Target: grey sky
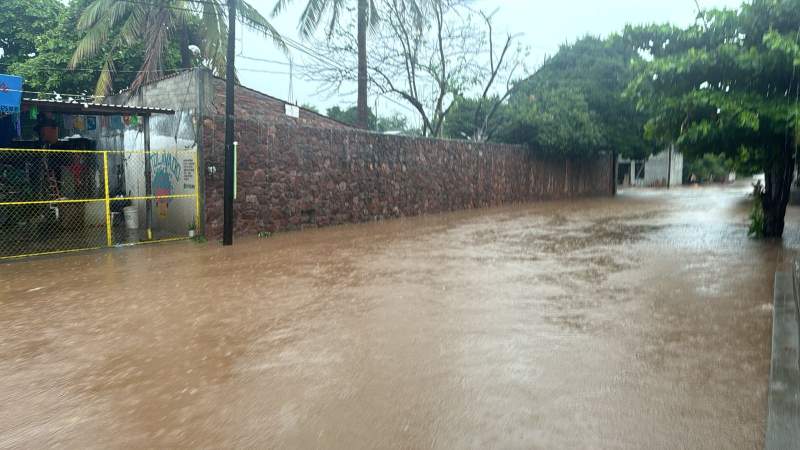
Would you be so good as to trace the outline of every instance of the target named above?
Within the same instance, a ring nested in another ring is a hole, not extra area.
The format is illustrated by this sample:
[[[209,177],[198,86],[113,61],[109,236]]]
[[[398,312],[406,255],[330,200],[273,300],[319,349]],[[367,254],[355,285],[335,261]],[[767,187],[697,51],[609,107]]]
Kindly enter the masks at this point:
[[[497,32],[523,33],[522,41],[531,48],[529,67],[537,67],[546,55],[555,53],[561,43],[568,42],[587,34],[604,36],[621,30],[628,23],[662,23],[669,22],[681,25],[690,25],[694,20],[696,12],[695,0],[567,0],[547,1],[525,0],[474,0],[473,7],[489,12],[498,9],[495,21]],[[258,62],[241,58],[236,63],[243,84],[282,99],[289,99],[290,78],[288,65]],[[295,102],[317,106],[322,111],[331,106],[339,104],[345,106],[355,104],[355,94],[350,92],[332,97],[316,94],[319,85],[303,82],[296,72],[292,83]],[[287,62],[287,57],[264,38],[252,32],[241,30],[238,52],[246,56]],[[297,20],[306,0],[295,0],[295,6],[271,21],[281,33],[299,41],[296,31]],[[734,8],[741,4],[741,0],[699,0],[702,7],[721,7]],[[384,100],[377,103],[378,113],[382,115],[404,111],[397,106]],[[275,0],[249,0],[265,16],[270,13]],[[295,63],[302,64],[308,57],[294,50],[291,55]],[[375,98],[370,98],[370,105],[375,107]]]

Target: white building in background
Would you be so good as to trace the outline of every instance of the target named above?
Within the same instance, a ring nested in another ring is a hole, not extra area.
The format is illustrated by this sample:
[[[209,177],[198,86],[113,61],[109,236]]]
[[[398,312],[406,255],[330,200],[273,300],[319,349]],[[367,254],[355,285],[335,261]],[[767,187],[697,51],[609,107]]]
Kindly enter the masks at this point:
[[[673,146],[644,160],[619,159],[617,165],[617,184],[623,186],[664,187],[668,185],[672,187],[682,185],[683,167],[683,155]]]

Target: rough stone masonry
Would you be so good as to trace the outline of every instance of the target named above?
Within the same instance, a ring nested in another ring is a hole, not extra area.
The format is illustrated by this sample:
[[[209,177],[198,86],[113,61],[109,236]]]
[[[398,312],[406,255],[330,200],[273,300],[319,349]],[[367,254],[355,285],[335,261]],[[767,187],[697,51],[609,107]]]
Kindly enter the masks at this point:
[[[239,234],[253,234],[359,222],[541,200],[583,196],[612,195],[612,158],[607,155],[578,159],[537,157],[522,146],[471,143],[464,141],[424,139],[385,135],[344,128],[322,128],[286,125],[268,125],[252,119],[237,121],[236,137],[239,143],[238,168],[238,197],[235,203],[235,231]],[[218,167],[216,175],[206,177],[206,233],[210,238],[221,235],[223,218],[224,117],[205,118],[203,128],[206,163]]]

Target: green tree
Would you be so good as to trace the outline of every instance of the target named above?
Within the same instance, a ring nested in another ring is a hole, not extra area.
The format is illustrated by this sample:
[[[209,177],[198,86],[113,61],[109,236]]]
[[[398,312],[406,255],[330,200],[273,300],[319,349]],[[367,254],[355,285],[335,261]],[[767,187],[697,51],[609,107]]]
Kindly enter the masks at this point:
[[[317,107],[313,105],[308,103],[305,103],[301,105],[301,108],[314,112],[319,114],[320,113],[318,108]]]
[[[196,45],[201,49],[201,57],[217,75],[224,77],[228,29],[227,25],[226,0],[94,0],[84,9],[77,24],[77,30],[84,33],[75,50],[69,64],[71,68],[79,68],[83,62],[101,54],[103,59],[100,75],[97,80],[95,95],[104,96],[112,93],[117,56],[127,48],[136,48],[141,45],[142,64],[130,87],[135,91],[144,83],[160,77],[168,66],[166,62],[172,43],[177,41],[183,67],[189,67],[190,55],[188,50],[192,29],[198,32]],[[249,27],[271,38],[280,46],[284,45],[280,35],[260,13],[245,1],[239,0],[237,4],[237,17]]]
[[[587,36],[570,45],[563,45],[555,55],[547,60],[532,76],[515,86],[512,96],[517,104],[524,103],[526,98],[543,97],[568,90],[583,98],[592,117],[594,127],[582,127],[588,133],[599,133],[599,136],[588,135],[577,139],[598,146],[591,151],[616,152],[626,157],[639,158],[647,156],[652,148],[644,139],[643,128],[646,117],[636,109],[635,102],[623,96],[627,85],[636,75],[634,62],[640,59],[635,49],[618,36],[612,36],[605,40]]]
[[[331,118],[355,127],[360,127],[359,125],[358,110],[356,106],[350,107],[346,109],[342,109],[338,106],[327,109],[326,115]],[[368,116],[366,129],[371,130],[376,130],[378,118],[372,112],[371,108],[367,108],[367,112]]]
[[[36,38],[47,31],[56,24],[58,15],[64,10],[64,6],[57,0],[3,0],[0,7],[0,64],[7,67],[26,60],[36,54]]]
[[[798,137],[800,82],[800,0],[754,0],[736,11],[712,10],[701,12],[695,25],[685,28],[662,26],[628,27],[624,35],[636,48],[652,56],[652,61],[641,63],[641,72],[629,87],[629,94],[650,117],[646,125],[646,134],[662,141],[675,141],[689,158],[706,153],[710,148],[724,153],[727,157],[757,162],[765,171],[765,188],[761,201],[763,212],[763,236],[781,237],[784,229],[784,218],[794,171],[794,158]]]
[[[508,105],[497,96],[491,96],[484,102],[476,98],[459,96],[454,101],[444,123],[444,136],[455,139],[472,139],[477,135],[481,135],[484,141],[493,141],[502,125],[510,119],[508,112]],[[495,109],[484,107],[483,103],[491,103]]]
[[[691,181],[693,175],[699,183],[704,183],[723,182],[727,180],[728,176],[735,166],[734,162],[723,154],[718,154],[708,153],[692,160],[685,161],[684,168],[684,178]]]
[[[418,130],[414,130],[409,126],[407,118],[400,114],[394,114],[396,115],[378,117],[375,130],[383,133],[390,132],[397,132],[406,135],[417,135],[421,134]]]
[[[381,117],[376,116],[369,107],[368,110],[368,130],[380,132],[398,132],[402,134],[414,134],[414,130],[410,129],[407,118],[403,115],[397,114],[391,116]],[[326,112],[326,116],[352,126],[357,126],[357,108],[355,106],[343,109],[338,106],[330,107]]]
[[[582,155],[594,153],[606,146],[600,123],[596,116],[590,109],[587,101],[579,89],[556,85],[548,85],[537,88],[537,94],[525,96],[517,95],[511,97],[509,114],[511,118],[501,131],[501,141],[525,144],[534,150],[549,154],[572,155]]]
[[[27,58],[12,65],[9,71],[24,77],[26,89],[44,92],[55,92],[71,94],[89,94],[93,91],[97,77],[96,69],[100,68],[103,62],[100,56],[87,60],[81,69],[72,71],[65,70],[81,37],[75,31],[75,26],[82,12],[92,0],[72,0],[69,5],[61,10],[56,19],[48,23],[46,30],[35,38],[35,56]],[[117,78],[119,83],[127,85],[133,80],[137,68],[141,66],[141,46],[120,49],[115,58],[115,65],[118,70]]]

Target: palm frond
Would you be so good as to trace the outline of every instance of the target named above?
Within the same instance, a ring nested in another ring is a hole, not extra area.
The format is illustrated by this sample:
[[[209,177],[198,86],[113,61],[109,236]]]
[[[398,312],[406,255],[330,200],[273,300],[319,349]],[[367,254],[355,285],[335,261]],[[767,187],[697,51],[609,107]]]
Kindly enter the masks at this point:
[[[107,12],[114,3],[118,3],[117,0],[95,0],[87,6],[80,15],[77,25],[77,30],[85,30],[97,24],[102,18],[106,16]]]
[[[222,5],[218,3],[205,3],[202,10],[201,25],[204,31],[203,54],[213,72],[220,76],[224,76],[225,68],[225,50],[227,43],[227,16]]]
[[[102,67],[95,89],[95,97],[96,101],[111,94],[113,89],[113,77],[116,70],[113,59],[112,52],[109,52],[107,55]]]
[[[275,45],[285,52],[288,51],[287,47],[280,34],[265,17],[264,17],[252,6],[244,0],[237,1],[237,12],[244,24],[250,28],[261,33],[272,40]]]
[[[376,2],[374,0],[370,0],[369,5],[369,14],[368,21],[370,28],[375,29],[380,20],[380,18]],[[411,3],[415,3],[413,0]]]
[[[292,0],[277,0],[277,1],[271,12],[271,17],[275,17],[285,10],[292,2]]]
[[[143,30],[148,19],[148,15],[147,11],[141,8],[136,8],[131,13],[127,19],[120,28],[119,35],[120,38],[130,45],[140,42],[143,35],[144,35]]]
[[[301,15],[299,25],[299,31],[303,37],[310,37],[318,27],[322,18],[331,5],[331,1],[335,2],[338,0],[308,0],[308,1]]]
[[[166,6],[152,12],[150,19],[144,31],[146,36],[144,52],[144,60],[140,69],[131,85],[131,91],[136,92],[140,89],[142,85],[161,76],[163,72],[163,59],[164,53],[169,43],[170,31],[171,27],[167,26],[168,22],[171,17],[171,12],[170,8]]]
[[[79,42],[68,64],[68,68],[73,69],[77,67],[81,62],[98,54],[108,40],[110,32],[110,28],[107,21],[103,21],[98,23],[89,29],[82,39]]]

